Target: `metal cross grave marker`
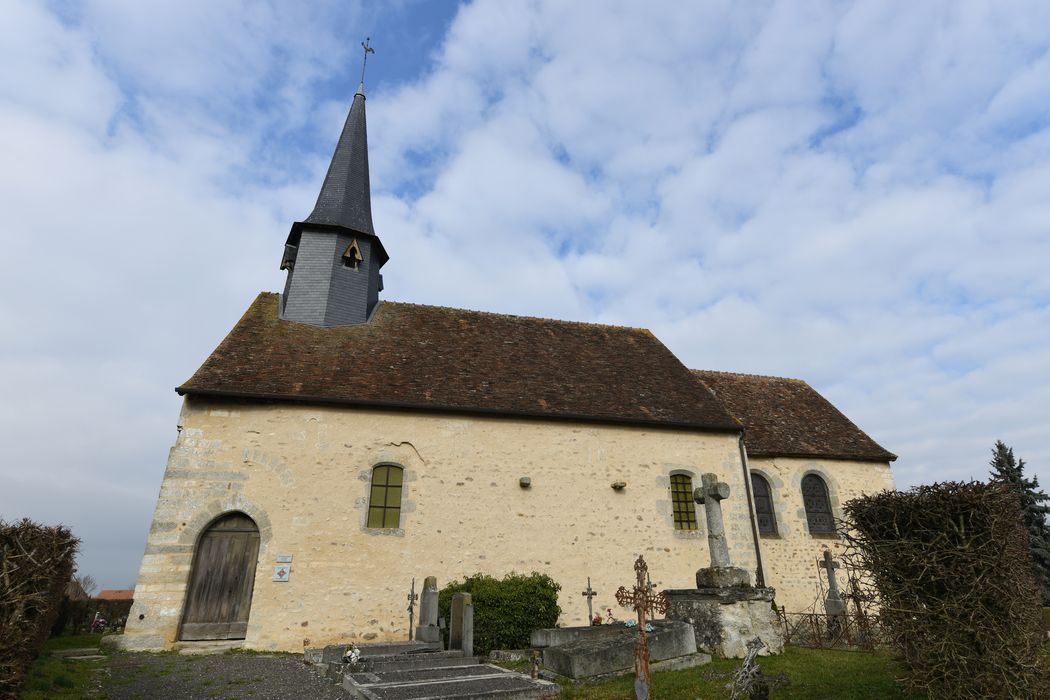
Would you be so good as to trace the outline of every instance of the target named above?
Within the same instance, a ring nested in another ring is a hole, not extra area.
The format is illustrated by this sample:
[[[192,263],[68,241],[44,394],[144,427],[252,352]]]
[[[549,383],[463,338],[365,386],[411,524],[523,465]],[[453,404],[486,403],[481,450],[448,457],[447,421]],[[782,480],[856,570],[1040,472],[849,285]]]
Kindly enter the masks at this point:
[[[635,688],[637,700],[648,700],[652,698],[649,648],[645,629],[647,622],[647,615],[664,614],[668,606],[666,595],[662,592],[655,594],[648,583],[648,568],[643,557],[639,556],[634,565],[636,576],[636,582],[632,590],[622,586],[616,592],[616,600],[621,606],[634,609],[638,619],[638,634],[635,650],[635,667],[636,677]]]
[[[418,600],[418,594],[415,593],[415,578],[413,577],[410,591],[407,595],[408,605],[407,609],[409,617],[409,641],[413,641],[414,629],[414,605],[416,600]]]
[[[590,577],[587,578],[587,589],[581,594],[587,599],[588,617],[588,624],[592,624],[593,622],[592,598],[596,596],[597,592],[592,589]]]

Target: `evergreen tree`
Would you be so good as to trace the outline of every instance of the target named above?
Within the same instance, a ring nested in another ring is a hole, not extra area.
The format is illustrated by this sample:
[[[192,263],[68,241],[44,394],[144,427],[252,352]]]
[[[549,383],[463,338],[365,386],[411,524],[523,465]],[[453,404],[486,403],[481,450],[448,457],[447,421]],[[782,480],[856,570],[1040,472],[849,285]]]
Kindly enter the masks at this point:
[[[1042,585],[1044,602],[1050,603],[1050,528],[1047,524],[1047,517],[1050,513],[1050,497],[1039,488],[1038,476],[1029,479],[1024,476],[1024,459],[1016,460],[1012,448],[997,440],[995,446],[992,450],[993,456],[990,463],[992,478],[1012,484],[1018,490],[1021,500],[1024,524],[1029,534],[1029,542],[1036,574]]]

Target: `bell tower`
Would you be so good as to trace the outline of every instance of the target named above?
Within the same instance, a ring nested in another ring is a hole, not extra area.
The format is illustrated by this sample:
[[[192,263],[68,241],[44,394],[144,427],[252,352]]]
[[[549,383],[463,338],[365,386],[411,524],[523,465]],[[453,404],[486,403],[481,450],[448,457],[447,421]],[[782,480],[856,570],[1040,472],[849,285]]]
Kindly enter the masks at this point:
[[[383,289],[380,269],[388,261],[388,256],[373,228],[370,200],[363,66],[361,83],[354,98],[313,211],[305,220],[293,224],[285,246],[280,268],[289,271],[281,301],[281,317],[287,320],[319,326],[339,326],[366,323],[378,303],[378,294]],[[366,56],[374,51],[366,40],[362,45]]]

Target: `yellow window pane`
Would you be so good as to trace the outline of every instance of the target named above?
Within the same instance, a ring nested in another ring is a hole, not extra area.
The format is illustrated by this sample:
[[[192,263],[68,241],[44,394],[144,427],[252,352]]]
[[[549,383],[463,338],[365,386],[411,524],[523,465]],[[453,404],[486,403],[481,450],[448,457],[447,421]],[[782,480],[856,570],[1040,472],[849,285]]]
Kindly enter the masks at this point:
[[[400,507],[402,491],[401,486],[394,486],[392,487],[387,487],[386,506],[393,506]]]
[[[385,520],[384,527],[391,528],[397,528],[399,525],[399,509],[387,509],[385,512]]]
[[[367,527],[374,528],[378,528],[383,527],[383,518],[384,510],[381,508],[369,508]]]
[[[387,467],[388,471],[388,479],[387,484],[393,486],[399,486],[402,484],[403,476],[403,470],[396,467]]]
[[[380,507],[385,505],[385,501],[386,487],[379,485],[372,485],[369,504],[372,507]]]
[[[387,482],[389,467],[383,466],[374,468],[373,472],[372,481],[373,485],[385,485]]]

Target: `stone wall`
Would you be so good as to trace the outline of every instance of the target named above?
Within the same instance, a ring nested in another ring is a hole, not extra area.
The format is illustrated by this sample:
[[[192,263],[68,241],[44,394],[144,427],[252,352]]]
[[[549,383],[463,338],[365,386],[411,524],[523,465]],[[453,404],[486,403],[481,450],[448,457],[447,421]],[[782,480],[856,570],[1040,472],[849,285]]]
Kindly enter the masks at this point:
[[[729,547],[735,563],[753,571],[756,563],[736,434],[487,417],[463,417],[350,408],[189,400],[184,404],[178,439],[171,451],[141,569],[125,640],[131,648],[165,648],[175,641],[197,538],[216,516],[237,509],[256,519],[262,538],[246,644],[255,649],[301,650],[305,638],[311,645],[407,639],[406,595],[412,578],[437,574],[440,584],[474,573],[545,572],[562,584],[563,625],[586,624],[586,602],[581,594],[589,575],[597,594],[594,610],[612,608],[618,619],[631,616],[614,602],[616,587],[634,582],[634,558],[643,553],[659,589],[692,586],[696,569],[709,563],[701,508],[699,532],[674,531],[669,488],[672,473],[690,473],[698,485],[701,473],[713,472],[732,486],[732,497],[723,502]],[[400,528],[387,530],[365,528],[371,468],[390,462],[406,469]],[[290,581],[271,581],[277,554],[293,555]],[[525,475],[532,480],[529,489],[518,485]],[[621,492],[610,488],[617,481],[627,482]]]
[[[613,600],[616,587],[632,583],[634,558],[643,553],[659,589],[692,587],[696,569],[709,564],[702,507],[698,508],[699,531],[674,531],[669,490],[671,474],[689,473],[698,486],[701,473],[713,472],[732,487],[732,496],[723,503],[730,553],[735,564],[754,571],[756,563],[736,435],[491,417],[461,417],[350,408],[192,400],[184,403],[178,439],[171,451],[143,561],[125,639],[134,648],[166,648],[175,641],[197,538],[214,518],[233,509],[248,513],[260,527],[261,544],[246,645],[253,649],[299,650],[306,638],[312,644],[383,641],[407,639],[406,594],[412,578],[437,574],[440,584],[474,573],[544,572],[562,584],[563,625],[586,624],[586,604],[581,592],[589,575],[595,590],[594,609],[629,617]],[[887,464],[752,458],[750,467],[766,476],[772,486],[779,534],[761,539],[767,584],[777,588],[777,603],[793,611],[809,609],[819,593],[816,564],[824,544],[838,552],[837,540],[808,535],[799,487],[803,475],[814,470],[826,478],[836,516],[843,502],[862,492],[893,487]],[[401,527],[389,530],[365,528],[371,468],[390,462],[405,467]],[[293,555],[290,581],[271,581],[277,554]],[[621,492],[610,488],[618,480],[628,484]],[[529,489],[518,486],[524,475],[532,480]]]
[[[822,477],[828,487],[832,511],[836,518],[842,518],[842,504],[860,495],[895,488],[888,463],[792,458],[749,458],[750,470],[763,475],[770,484],[778,533],[774,535],[762,535],[760,541],[766,584],[776,588],[776,605],[786,607],[788,612],[823,612],[823,601],[818,573],[817,563],[826,546],[838,560],[843,546],[836,535],[810,535],[801,493],[801,481],[806,474],[815,473]],[[840,584],[845,593],[846,579],[844,569],[838,571]]]

